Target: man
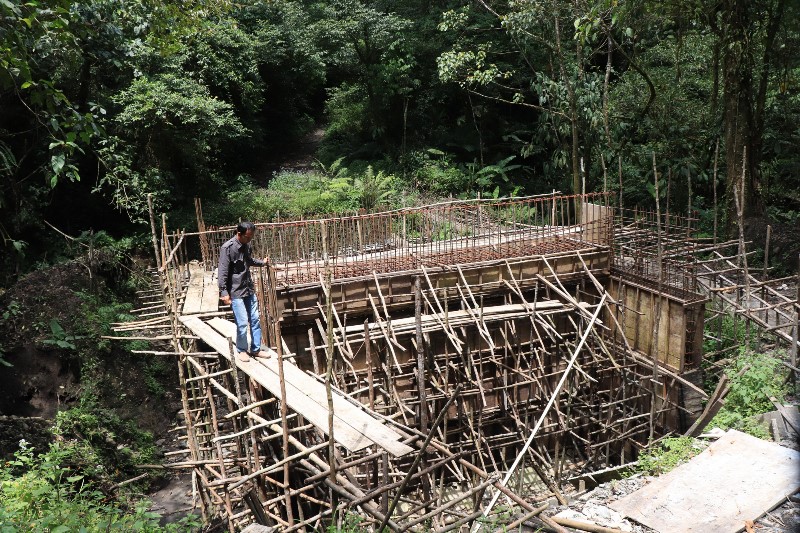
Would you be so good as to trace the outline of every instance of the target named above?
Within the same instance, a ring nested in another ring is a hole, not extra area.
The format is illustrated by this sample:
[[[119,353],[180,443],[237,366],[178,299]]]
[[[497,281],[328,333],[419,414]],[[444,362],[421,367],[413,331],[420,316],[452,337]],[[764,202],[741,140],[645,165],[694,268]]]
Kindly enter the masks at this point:
[[[240,361],[246,362],[250,360],[250,356],[268,358],[270,353],[262,349],[261,342],[262,338],[258,303],[249,269],[250,265],[261,267],[268,265],[268,257],[262,260],[253,258],[250,243],[256,230],[255,225],[251,222],[240,222],[237,227],[237,234],[221,246],[218,269],[218,283],[220,291],[220,300],[227,305],[231,305],[237,327],[236,345]],[[252,343],[248,346],[248,324],[252,335]]]

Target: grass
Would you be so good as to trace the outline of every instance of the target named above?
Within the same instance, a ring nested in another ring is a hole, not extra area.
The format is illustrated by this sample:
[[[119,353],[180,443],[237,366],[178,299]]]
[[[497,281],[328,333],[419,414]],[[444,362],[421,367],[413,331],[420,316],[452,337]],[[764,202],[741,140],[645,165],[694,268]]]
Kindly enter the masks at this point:
[[[659,442],[655,447],[640,454],[634,472],[649,475],[659,475],[667,473],[676,467],[686,462],[706,448],[706,444],[691,437],[682,436],[666,438]]]

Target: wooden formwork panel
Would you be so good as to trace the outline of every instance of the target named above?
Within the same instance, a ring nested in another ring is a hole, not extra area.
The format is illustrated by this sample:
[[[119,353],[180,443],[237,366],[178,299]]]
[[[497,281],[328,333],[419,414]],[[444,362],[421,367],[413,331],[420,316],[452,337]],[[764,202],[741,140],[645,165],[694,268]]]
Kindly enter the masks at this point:
[[[628,284],[612,277],[609,284],[609,293],[626,308],[623,310],[617,310],[617,319],[621,324],[626,337],[632,348],[646,354],[657,353],[658,361],[676,372],[682,371],[686,338],[685,314],[683,305],[665,295],[661,295],[642,287]],[[656,311],[660,306],[660,314],[657,331],[655,328]]]
[[[701,353],[703,320],[702,311],[703,300],[685,301],[665,292],[659,293],[651,288],[632,282],[620,277],[610,276],[608,286],[608,290],[612,297],[624,306],[624,310],[616,307],[616,315],[632,348],[646,354],[657,353],[659,362],[679,373],[684,371],[687,359],[687,351],[691,352],[689,364],[693,367]],[[655,311],[660,309],[660,317]],[[658,320],[657,331],[654,324]]]
[[[475,296],[484,296],[508,290],[506,284],[515,280],[522,291],[539,283],[538,275],[550,280],[555,279],[551,267],[562,283],[568,283],[587,278],[581,258],[596,277],[608,272],[610,262],[609,249],[595,248],[581,251],[580,258],[576,252],[514,259],[471,265],[426,265],[425,272],[434,288],[442,290],[438,296],[451,301],[461,298],[457,286],[467,283]],[[414,284],[415,278],[424,276],[422,269],[347,280],[334,280],[331,289],[332,300],[336,303],[338,312],[353,315],[369,315],[374,312],[370,298],[382,313],[384,304],[388,312],[413,306]],[[325,299],[321,284],[276,290],[280,318],[287,324],[309,322],[320,315],[320,306]],[[424,289],[428,288],[427,280],[423,277],[422,283]]]

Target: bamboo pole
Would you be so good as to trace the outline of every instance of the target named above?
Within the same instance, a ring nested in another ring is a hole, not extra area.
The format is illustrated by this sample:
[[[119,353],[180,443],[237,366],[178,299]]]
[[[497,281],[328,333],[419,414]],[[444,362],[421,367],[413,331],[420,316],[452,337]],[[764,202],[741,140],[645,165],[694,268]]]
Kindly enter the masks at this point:
[[[526,451],[530,446],[536,434],[561,390],[581,350],[593,327],[594,323],[597,319],[607,297],[603,295],[595,312],[591,319],[588,323],[579,343],[576,348],[560,380],[543,411],[520,452],[505,476],[501,482],[501,484],[504,488]],[[484,510],[483,515],[488,516],[500,495],[500,492],[495,492],[490,502]],[[473,532],[477,530],[474,526]]]
[[[652,378],[651,385],[652,389],[650,427],[649,442],[653,441],[655,430],[655,418],[657,406],[657,392],[660,354],[659,341],[661,310],[663,303],[663,257],[662,238],[659,183],[655,152],[652,153],[653,164],[655,197],[657,224],[657,299],[654,308],[654,314],[650,348],[650,355],[652,359]],[[668,361],[669,342],[665,351],[665,362]]]
[[[404,486],[406,485],[422,459],[430,442],[433,437],[433,432],[429,431],[427,436],[415,458],[395,496],[377,530],[382,531],[389,521],[403,491]],[[437,427],[452,403],[459,394],[461,390],[461,386],[459,383],[451,396],[437,416],[432,427]]]

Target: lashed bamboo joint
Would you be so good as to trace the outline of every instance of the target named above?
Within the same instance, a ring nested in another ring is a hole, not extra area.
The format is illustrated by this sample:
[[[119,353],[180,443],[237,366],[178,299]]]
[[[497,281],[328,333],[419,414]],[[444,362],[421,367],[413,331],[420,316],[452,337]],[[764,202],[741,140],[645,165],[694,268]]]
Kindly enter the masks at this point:
[[[398,531],[450,531],[476,523],[499,497],[519,510],[520,521],[539,515],[543,508],[534,502],[553,496],[561,500],[560,484],[625,464],[651,439],[690,427],[700,410],[704,305],[715,295],[728,303],[736,298],[725,287],[740,287],[722,267],[726,245],[700,242],[691,235],[691,220],[636,212],[622,215],[607,205],[607,195],[552,195],[496,201],[456,201],[382,213],[258,224],[254,253],[272,258],[271,267],[255,271],[264,332],[274,357],[235,364],[229,309],[219,309],[214,274],[219,246],[232,235],[233,228],[206,228],[197,201],[198,232],[169,235],[162,226],[159,279],[161,290],[150,294],[140,322],[119,329],[171,337],[171,352],[178,355],[187,447],[172,466],[192,469],[198,502],[205,518],[222,517],[232,532],[250,523],[276,526],[283,531],[314,531],[346,511],[362,516],[364,525]],[[791,316],[785,302],[766,299],[769,285],[751,283],[765,296],[739,312],[755,323],[771,324],[770,316]],[[786,337],[783,325],[772,329]]]

